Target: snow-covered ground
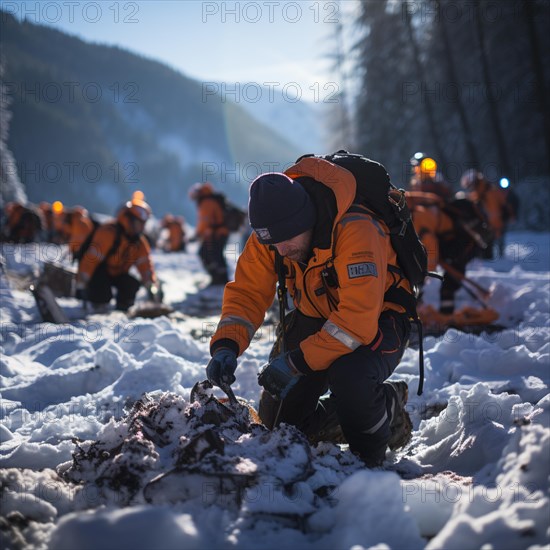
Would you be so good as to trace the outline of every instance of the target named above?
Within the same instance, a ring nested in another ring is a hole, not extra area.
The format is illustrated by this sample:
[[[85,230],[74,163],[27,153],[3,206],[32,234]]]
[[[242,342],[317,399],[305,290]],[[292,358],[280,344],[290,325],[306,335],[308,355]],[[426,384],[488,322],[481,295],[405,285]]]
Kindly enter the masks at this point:
[[[194,316],[209,302],[197,296],[197,288],[206,282],[192,245],[187,253],[155,254],[154,259],[165,289],[166,299],[177,311],[168,317],[130,319],[120,312],[82,317],[79,302],[69,298],[58,300],[74,322],[66,325],[41,324],[32,296],[23,287],[43,261],[60,260],[60,250],[50,245],[2,246],[6,267],[0,278],[1,349],[0,492],[1,503],[0,534],[3,548],[95,549],[258,548],[394,548],[399,549],[548,548],[550,544],[549,476],[550,472],[550,255],[548,234],[513,233],[508,236],[505,258],[493,261],[473,261],[466,275],[492,290],[489,304],[502,314],[497,322],[508,328],[492,334],[471,335],[449,329],[443,336],[425,338],[426,383],[423,395],[418,397],[418,351],[410,347],[392,378],[406,380],[410,388],[409,411],[415,427],[412,442],[399,453],[388,453],[384,470],[365,470],[346,448],[327,443],[311,448],[297,430],[283,425],[273,433],[251,422],[247,412],[238,407],[226,408],[202,394],[190,404],[190,389],[203,378],[208,357],[208,337],[217,323],[217,315]],[[274,337],[274,326],[266,324],[240,361],[234,393],[256,404],[258,397],[257,372],[265,362]],[[430,282],[426,294],[428,300],[436,298],[438,282]],[[237,245],[226,250],[233,269],[238,252]],[[471,298],[461,290],[459,297],[465,303]]]

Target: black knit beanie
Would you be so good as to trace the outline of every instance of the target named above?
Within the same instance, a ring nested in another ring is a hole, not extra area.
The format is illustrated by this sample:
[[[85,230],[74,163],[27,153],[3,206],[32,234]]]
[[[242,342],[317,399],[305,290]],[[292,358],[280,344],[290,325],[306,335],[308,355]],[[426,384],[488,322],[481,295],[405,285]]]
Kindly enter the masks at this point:
[[[314,226],[316,219],[316,212],[313,202],[302,185],[282,173],[267,173],[259,176],[252,183],[250,187],[249,210],[250,225],[254,230],[261,244],[276,244],[290,239],[306,231]]]

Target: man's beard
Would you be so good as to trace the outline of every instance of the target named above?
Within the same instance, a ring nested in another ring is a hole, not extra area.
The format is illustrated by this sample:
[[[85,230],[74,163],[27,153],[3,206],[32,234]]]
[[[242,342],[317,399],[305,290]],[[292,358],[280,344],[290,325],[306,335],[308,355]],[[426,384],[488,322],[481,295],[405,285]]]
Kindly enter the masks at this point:
[[[298,248],[298,247],[287,253],[286,257],[292,261],[300,263],[305,263],[309,256],[309,247]]]

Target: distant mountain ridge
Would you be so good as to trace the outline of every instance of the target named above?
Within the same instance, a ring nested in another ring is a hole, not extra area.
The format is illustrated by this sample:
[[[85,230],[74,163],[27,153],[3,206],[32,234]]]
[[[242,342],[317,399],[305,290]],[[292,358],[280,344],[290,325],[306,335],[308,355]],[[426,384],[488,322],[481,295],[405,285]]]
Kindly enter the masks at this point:
[[[17,20],[0,10],[2,52],[5,63],[4,83],[11,100],[12,117],[8,141],[29,199],[34,202],[59,199],[68,204],[82,204],[93,210],[111,212],[136,189],[142,189],[158,215],[168,211],[185,215],[191,222],[196,211],[187,198],[187,188],[196,181],[208,179],[243,205],[251,179],[265,166],[286,166],[304,151],[284,135],[258,121],[241,105],[205,95],[201,84],[160,63],[115,47],[89,43],[51,28]]]
[[[247,110],[254,118],[281,134],[291,143],[300,149],[301,153],[324,153],[327,149],[327,137],[325,133],[325,123],[330,115],[329,110],[337,99],[327,93],[319,94],[313,94],[311,90],[303,90],[299,88],[293,88],[302,96],[313,96],[315,101],[306,101],[298,100],[281,85],[273,85],[269,88],[253,83],[241,84],[239,89],[239,83],[226,84],[230,88],[240,93],[236,97],[240,106]]]

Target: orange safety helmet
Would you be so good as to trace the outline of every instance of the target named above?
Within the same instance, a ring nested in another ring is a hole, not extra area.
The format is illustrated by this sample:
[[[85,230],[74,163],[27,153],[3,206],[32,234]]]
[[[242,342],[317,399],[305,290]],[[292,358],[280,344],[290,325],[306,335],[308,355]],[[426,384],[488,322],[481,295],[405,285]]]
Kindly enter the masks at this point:
[[[435,179],[437,170],[437,165],[436,161],[432,158],[425,155],[421,152],[417,152],[410,160],[414,173],[421,178],[426,177],[433,179]]]
[[[64,206],[62,202],[58,200],[52,204],[52,209],[53,213],[58,215],[62,214],[64,210]]]
[[[122,208],[118,211],[117,218],[118,222],[123,226],[128,233],[134,235],[142,232],[144,226],[138,227],[132,222],[139,221],[144,225],[151,215],[151,209],[145,201],[135,199],[126,202]]]
[[[140,220],[145,223],[149,218],[152,212],[150,206],[144,200],[140,199],[133,199],[127,202],[125,206],[125,214],[129,215]]]
[[[144,193],[140,190],[137,190],[133,192],[131,201],[137,200],[140,201],[145,201],[145,197]]]

